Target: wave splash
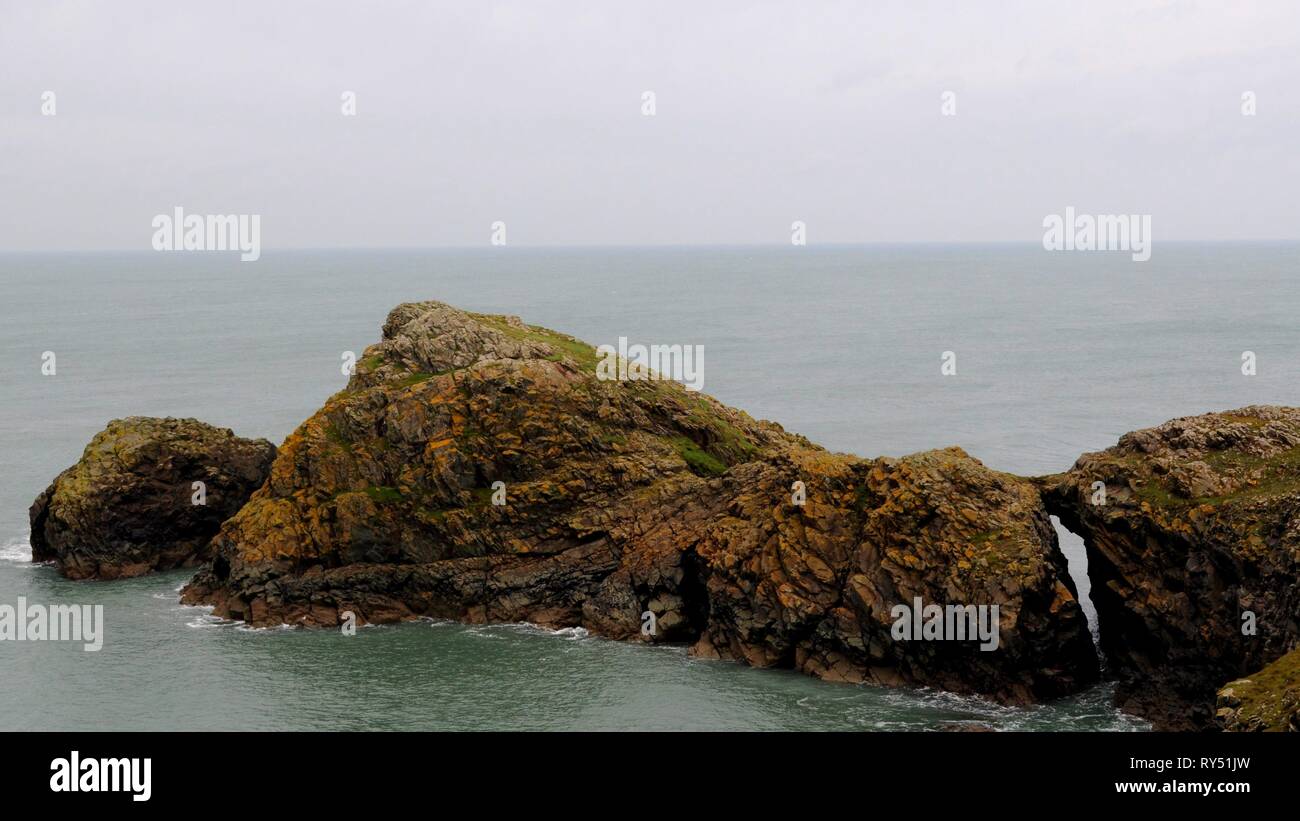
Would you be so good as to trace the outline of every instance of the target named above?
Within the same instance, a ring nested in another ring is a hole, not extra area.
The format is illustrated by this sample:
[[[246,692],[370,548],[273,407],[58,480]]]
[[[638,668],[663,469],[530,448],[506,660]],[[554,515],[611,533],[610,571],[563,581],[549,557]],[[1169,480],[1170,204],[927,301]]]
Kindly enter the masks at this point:
[[[18,539],[9,539],[0,544],[0,561],[4,561],[34,567],[42,566],[31,561],[32,553],[29,535]]]

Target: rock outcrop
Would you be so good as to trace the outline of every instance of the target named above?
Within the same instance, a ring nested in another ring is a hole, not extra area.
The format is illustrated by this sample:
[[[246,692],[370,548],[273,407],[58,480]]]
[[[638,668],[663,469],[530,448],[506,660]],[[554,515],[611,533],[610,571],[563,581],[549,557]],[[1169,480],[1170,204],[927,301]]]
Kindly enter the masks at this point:
[[[476,314],[428,301],[396,307],[348,383],[277,449],[192,420],[133,418],[112,422],[31,506],[33,560],[55,562],[69,578],[117,578],[210,560],[183,592],[183,600],[258,626],[391,622],[422,617],[583,627],[618,640],[688,643],[696,655],[801,671],[832,680],[927,685],[1019,703],[1065,696],[1097,681],[1098,660],[1048,514],[1084,537],[1104,656],[1119,680],[1118,704],[1166,729],[1296,730],[1300,704],[1300,409],[1260,406],[1181,419],[1127,434],[1111,449],[1082,456],[1069,472],[1030,480],[991,470],[956,447],[876,460],[837,453],[632,366],[632,380],[607,379],[601,353],[577,339],[504,316]],[[985,610],[998,608],[995,648],[973,633]],[[192,503],[198,481],[205,484],[206,505]]]
[[[1120,679],[1119,700],[1123,708],[1151,718],[1159,728],[1178,729],[1214,727],[1215,690],[1222,682],[1260,669],[1300,643],[1300,409],[1257,406],[1235,411],[1176,419],[1154,428],[1126,434],[1114,448],[1082,456],[1068,473],[1042,479],[1048,508],[1067,527],[1085,538],[1103,651]]]
[[[32,561],[54,562],[62,574],[72,579],[133,577],[152,571],[197,564],[209,558],[208,547],[221,522],[240,509],[266,477],[276,452],[268,441],[238,438],[228,429],[217,428],[192,419],[132,417],[113,421],[92,439],[77,463],[61,473],[30,507]],[[195,482],[202,482],[201,496],[196,497]]]
[[[1033,483],[991,470],[956,448],[876,461],[834,453],[667,380],[608,381],[597,378],[598,353],[584,342],[504,316],[472,314],[429,301],[397,307],[384,324],[382,342],[367,349],[348,385],[283,443],[266,483],[214,538],[214,560],[182,594],[186,602],[212,604],[217,614],[259,625],[286,623],[333,627],[350,611],[363,623],[426,617],[584,627],[611,638],[691,643],[695,653],[841,680],[926,684],[1015,702],[1075,692],[1098,678],[1097,658],[1047,513]],[[928,605],[999,606],[998,649],[982,652],[975,641],[899,641],[892,636],[895,606]]]
[[[1279,731],[1300,732],[1300,649],[1296,649],[1249,677],[1231,682],[1218,690],[1216,718],[1220,727],[1226,731]]]

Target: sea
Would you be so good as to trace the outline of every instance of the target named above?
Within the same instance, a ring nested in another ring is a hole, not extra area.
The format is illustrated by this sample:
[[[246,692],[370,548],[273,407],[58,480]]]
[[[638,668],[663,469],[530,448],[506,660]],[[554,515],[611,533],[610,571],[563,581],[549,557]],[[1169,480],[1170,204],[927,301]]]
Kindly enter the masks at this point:
[[[889,688],[823,682],[795,673],[691,658],[684,647],[642,646],[524,624],[470,626],[434,621],[362,628],[352,637],[322,630],[249,629],[177,600],[190,570],[112,582],[71,582],[30,561],[27,507],[110,419],[131,415],[192,417],[278,443],[345,383],[344,356],[378,340],[385,314],[398,303],[434,299],[475,311],[513,314],[589,341],[703,345],[703,391],[837,451],[877,457],[957,444],[992,468],[1031,476],[1067,469],[1081,453],[1107,447],[1125,432],[1176,417],[1263,403],[1300,405],[1300,243],[1164,243],[1140,264],[1121,252],[1049,252],[1035,244],[288,250],[265,250],[256,263],[222,252],[0,253],[0,604],[103,604],[103,649],[87,653],[79,642],[0,642],[0,730],[740,730],[933,731],[967,727],[1038,731],[1142,731],[1147,725],[1112,708],[1110,683],[1055,703],[1019,709],[924,688]],[[1057,526],[1095,632],[1083,544]]]

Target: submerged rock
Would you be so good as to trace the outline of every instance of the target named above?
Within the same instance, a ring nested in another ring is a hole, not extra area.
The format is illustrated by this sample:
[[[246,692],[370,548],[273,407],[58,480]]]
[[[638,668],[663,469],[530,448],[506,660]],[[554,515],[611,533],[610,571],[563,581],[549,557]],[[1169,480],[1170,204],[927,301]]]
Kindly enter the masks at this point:
[[[1157,427],[1127,434],[1110,450],[1083,455],[1068,473],[1042,479],[1048,509],[1085,540],[1103,651],[1121,680],[1118,695],[1123,708],[1151,718],[1159,729],[1212,728],[1216,688],[1225,680],[1258,670],[1300,642],[1300,409],[1256,406],[1234,411],[1176,419]]]
[[[1279,731],[1300,732],[1300,649],[1296,649],[1247,678],[1234,681],[1218,689],[1216,719],[1221,728],[1227,731]]]
[[[231,431],[190,419],[132,417],[113,421],[92,439],[78,462],[60,474],[30,508],[32,561],[53,561],[62,574],[72,579],[133,577],[152,571],[197,564],[208,559],[208,545],[222,522],[240,508],[267,475],[276,450],[268,441],[237,438]],[[198,498],[194,482],[203,482]]]
[[[367,349],[348,385],[284,442],[266,483],[214,538],[214,560],[183,593],[185,602],[213,604],[217,614],[256,624],[337,625],[351,612],[361,622],[388,622],[426,616],[481,622],[529,621],[556,627],[581,626],[611,638],[691,643],[696,654],[798,670],[836,680],[926,684],[1018,702],[1072,693],[1097,679],[1097,658],[1045,508],[1033,483],[988,469],[956,448],[876,461],[834,453],[667,380],[605,381],[597,378],[598,353],[582,341],[505,316],[473,314],[428,301],[398,306],[386,319],[382,342]],[[892,634],[898,605],[998,606],[998,649],[984,653],[974,641],[899,641]]]

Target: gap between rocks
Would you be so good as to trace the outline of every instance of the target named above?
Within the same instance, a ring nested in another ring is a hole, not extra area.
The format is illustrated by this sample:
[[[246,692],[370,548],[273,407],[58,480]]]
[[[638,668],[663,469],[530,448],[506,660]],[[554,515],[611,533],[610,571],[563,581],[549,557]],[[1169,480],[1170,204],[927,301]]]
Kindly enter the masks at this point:
[[[1099,618],[1091,597],[1091,579],[1089,575],[1089,563],[1084,538],[1065,527],[1056,515],[1051,515],[1050,519],[1057,533],[1060,552],[1066,557],[1068,571],[1076,590],[1080,606],[1084,614],[1104,673],[1107,661],[1101,648]]]

